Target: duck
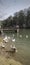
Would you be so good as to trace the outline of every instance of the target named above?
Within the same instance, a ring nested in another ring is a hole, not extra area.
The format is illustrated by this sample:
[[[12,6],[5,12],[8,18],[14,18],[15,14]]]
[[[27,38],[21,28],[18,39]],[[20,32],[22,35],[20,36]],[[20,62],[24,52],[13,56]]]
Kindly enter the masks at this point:
[[[15,46],[16,45],[10,45],[11,51],[11,52],[15,53],[13,52],[17,52],[17,50]]]
[[[4,39],[2,40],[7,43],[9,41],[7,36],[6,35]]]
[[[8,35],[8,39],[10,40],[11,39]]]
[[[13,41],[11,42],[15,42],[15,38],[11,40]]]
[[[3,42],[1,42],[0,47],[5,48],[5,46]]]
[[[20,35],[20,38],[22,38],[22,35]]]
[[[28,38],[28,35],[26,35],[26,38]]]

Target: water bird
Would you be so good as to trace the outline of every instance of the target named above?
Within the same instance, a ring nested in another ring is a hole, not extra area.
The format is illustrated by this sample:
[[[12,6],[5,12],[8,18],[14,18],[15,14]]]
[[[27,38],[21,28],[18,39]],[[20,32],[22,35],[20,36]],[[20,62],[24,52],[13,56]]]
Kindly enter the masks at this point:
[[[11,51],[11,52],[15,53],[13,52],[17,52],[17,50],[15,46],[16,45],[10,45]]]
[[[5,48],[5,46],[3,42],[1,42],[0,46],[3,48]]]
[[[3,44],[2,43],[2,47],[5,48],[5,45]]]
[[[20,35],[20,38],[22,38],[22,35]]]
[[[11,39],[8,35],[8,39],[10,40]]]
[[[7,43],[9,41],[7,36],[6,35],[4,39],[2,40]]]
[[[26,35],[26,38],[28,38],[28,35]]]
[[[12,39],[12,42],[15,42],[15,39]]]

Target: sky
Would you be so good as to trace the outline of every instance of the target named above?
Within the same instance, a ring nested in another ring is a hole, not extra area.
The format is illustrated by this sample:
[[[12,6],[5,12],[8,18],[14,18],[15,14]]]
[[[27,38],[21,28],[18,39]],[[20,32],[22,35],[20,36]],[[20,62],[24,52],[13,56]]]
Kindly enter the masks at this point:
[[[14,13],[24,9],[30,7],[30,0],[0,0],[0,20],[3,20],[7,18],[11,15],[13,16]]]

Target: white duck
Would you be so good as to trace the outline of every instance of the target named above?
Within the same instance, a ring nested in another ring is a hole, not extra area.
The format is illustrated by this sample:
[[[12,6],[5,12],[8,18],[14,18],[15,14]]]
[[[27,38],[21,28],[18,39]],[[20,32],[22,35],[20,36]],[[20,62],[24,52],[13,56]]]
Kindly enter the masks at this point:
[[[28,38],[28,35],[26,35],[26,38]]]
[[[5,45],[3,44],[2,43],[2,47],[5,48]]]
[[[16,45],[10,45],[10,48],[14,50],[14,48],[16,53],[17,51],[17,50],[15,46]]]
[[[3,42],[1,42],[0,46],[3,48],[5,48],[5,46]]]
[[[20,38],[22,38],[22,35],[20,35]]]
[[[15,39],[12,39],[12,42],[15,42]]]
[[[11,39],[8,35],[8,39],[10,40]]]
[[[3,40],[3,41],[8,42],[9,41],[7,36],[6,35],[4,39]]]

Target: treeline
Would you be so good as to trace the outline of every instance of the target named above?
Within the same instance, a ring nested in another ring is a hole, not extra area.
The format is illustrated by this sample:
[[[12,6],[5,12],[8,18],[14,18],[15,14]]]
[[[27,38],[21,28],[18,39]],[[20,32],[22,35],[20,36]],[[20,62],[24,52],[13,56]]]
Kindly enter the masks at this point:
[[[30,28],[30,9],[27,9],[26,13],[24,10],[22,10],[20,11],[15,13],[13,17],[11,16],[6,19],[7,20],[2,21],[2,28],[15,28],[18,24],[19,26],[19,28]]]

